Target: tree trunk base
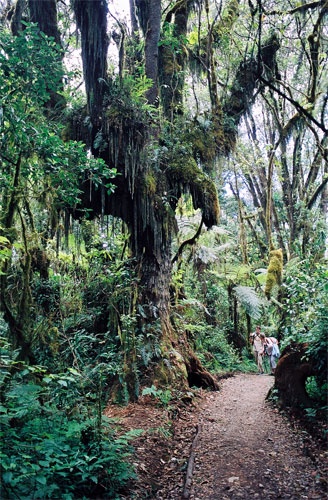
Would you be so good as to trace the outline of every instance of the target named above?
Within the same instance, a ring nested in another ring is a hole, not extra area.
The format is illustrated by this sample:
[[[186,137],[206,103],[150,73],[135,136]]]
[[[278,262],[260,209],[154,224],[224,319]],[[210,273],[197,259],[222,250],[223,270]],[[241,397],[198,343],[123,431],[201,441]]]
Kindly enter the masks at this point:
[[[315,370],[311,361],[307,358],[306,354],[307,344],[301,344],[293,343],[284,349],[277,365],[275,373],[275,389],[277,389],[280,402],[282,406],[293,407],[301,406],[304,407],[311,407],[312,401],[306,391],[305,385],[308,377],[315,375]]]
[[[214,390],[219,390],[219,384],[212,374],[207,371],[202,365],[200,361],[197,357],[193,352],[188,352],[188,358],[186,361],[186,365],[188,377],[188,382],[190,387],[197,386],[195,387],[208,388]]]

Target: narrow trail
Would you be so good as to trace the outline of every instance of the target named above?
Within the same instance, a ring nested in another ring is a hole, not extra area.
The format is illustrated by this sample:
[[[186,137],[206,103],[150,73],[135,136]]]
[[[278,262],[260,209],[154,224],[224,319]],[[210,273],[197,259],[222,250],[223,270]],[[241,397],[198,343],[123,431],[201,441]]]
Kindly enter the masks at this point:
[[[137,479],[126,494],[121,496],[120,500],[143,500],[147,499],[168,500],[268,500],[321,500],[328,499],[327,489],[328,451],[320,448],[306,431],[295,428],[265,397],[274,383],[274,378],[268,375],[238,374],[220,381],[220,390],[216,392],[200,391],[196,405],[182,405],[178,415],[174,418],[165,410],[149,403],[149,399],[130,404],[126,407],[110,406],[107,410],[107,416],[117,418],[125,431],[138,428],[144,429],[144,433],[134,442]],[[165,436],[162,430],[170,428],[169,435]]]
[[[274,381],[272,377],[265,375],[261,376],[241,374],[223,381],[220,392],[208,394],[199,408],[200,429],[197,441],[191,486],[185,498],[192,500],[275,499],[311,500],[328,498],[323,488],[322,478],[317,465],[306,453],[306,447],[304,443],[304,434],[293,431],[291,426],[280,413],[265,401],[266,396]]]

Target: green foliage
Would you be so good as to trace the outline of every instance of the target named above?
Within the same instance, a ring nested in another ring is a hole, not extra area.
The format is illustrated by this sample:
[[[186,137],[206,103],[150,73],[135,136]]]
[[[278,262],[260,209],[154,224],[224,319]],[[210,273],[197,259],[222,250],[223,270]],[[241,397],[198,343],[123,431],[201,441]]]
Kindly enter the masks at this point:
[[[327,288],[327,272],[325,263],[320,264],[313,263],[309,260],[304,260],[294,259],[286,266],[283,286],[284,292],[284,307],[287,314],[287,320],[285,323],[285,330],[286,342],[293,340],[300,342],[312,339],[311,330],[317,326],[319,331],[324,327],[324,314],[322,318],[322,305],[326,304],[328,291]]]
[[[52,38],[39,31],[38,26],[34,23],[25,23],[24,29],[15,36],[5,29],[1,29],[0,75],[2,104],[9,107],[7,117],[14,117],[17,109],[25,110],[28,114],[27,119],[34,114],[36,108],[50,99],[49,91],[57,91],[63,74],[61,61],[57,54],[61,51]],[[29,104],[36,107],[28,107]]]
[[[128,445],[130,435],[117,437],[114,423],[101,417],[111,381],[118,378],[125,387],[124,356],[131,347],[136,348],[129,333],[134,321],[130,317],[133,275],[133,262],[128,259],[122,264],[121,257],[125,242],[120,232],[116,240],[110,233],[95,225],[94,236],[89,239],[89,252],[80,249],[80,259],[68,252],[52,256],[48,279],[42,279],[36,270],[32,275],[31,286],[33,303],[32,346],[35,359],[44,366],[25,366],[19,361],[14,361],[9,341],[2,339],[1,380],[3,385],[2,430],[5,435],[5,450],[2,455],[3,495],[7,498],[90,498],[100,495],[110,498],[119,498],[117,493],[135,473],[127,462],[131,450]],[[11,292],[12,300],[19,291],[17,270],[13,263],[9,271],[13,285]],[[70,251],[74,250],[74,238],[70,238]],[[9,335],[4,324],[3,335]],[[117,324],[117,318],[121,323],[121,331]]]
[[[110,122],[117,125],[124,119],[132,120],[136,124],[140,123],[140,128],[144,127],[150,118],[155,118],[157,114],[156,108],[152,105],[148,104],[146,94],[153,84],[152,80],[148,78],[140,71],[138,75],[125,74],[123,78],[112,78],[106,82],[107,91],[106,92],[106,105],[110,107],[110,112],[107,117]]]
[[[153,384],[151,387],[144,388],[142,391],[142,396],[149,395],[150,395],[156,399],[165,407],[167,407],[172,398],[172,392],[168,389],[165,390],[156,388]]]
[[[214,316],[212,319],[213,324],[210,323],[209,311],[200,300],[192,299],[185,299],[180,302],[178,307],[179,313],[174,319],[175,323],[179,329],[187,331],[189,341],[202,363],[211,371],[218,373],[242,369],[242,361],[232,345],[227,340],[227,332],[229,328],[228,321],[221,317],[216,323]],[[220,310],[214,312],[220,315]]]
[[[316,310],[316,318],[307,335],[308,343],[307,353],[314,361],[318,373],[314,385],[315,389],[314,393],[315,399],[320,399],[326,401],[327,389],[327,381],[328,365],[327,367],[328,338],[327,334],[328,328],[328,317],[327,313],[328,307],[328,288],[327,283],[328,277],[328,273],[324,271],[323,276],[326,281],[322,289],[319,293],[320,298]]]
[[[159,46],[164,46],[171,49],[172,52],[179,53],[183,50],[183,46],[189,41],[183,36],[177,36],[175,33],[175,28],[173,24],[166,22],[163,25],[163,34],[161,39],[159,42]]]
[[[1,264],[2,264],[8,260],[11,256],[10,242],[9,239],[3,236],[0,236],[0,276],[2,273],[1,268]],[[2,229],[0,225],[0,233]]]
[[[0,70],[0,109],[1,113],[0,129],[1,145],[0,149],[3,165],[0,175],[2,188],[7,190],[6,197],[1,198],[4,218],[7,210],[6,200],[21,198],[21,204],[27,203],[31,205],[32,201],[46,205],[52,201],[56,207],[74,207],[78,203],[81,192],[79,186],[86,171],[90,181],[97,186],[102,185],[110,194],[114,188],[110,181],[116,174],[116,170],[107,167],[102,160],[87,157],[84,143],[73,141],[64,142],[62,138],[62,128],[56,114],[51,114],[46,106],[52,94],[60,88],[63,71],[61,61],[58,57],[58,48],[52,39],[39,32],[37,25],[29,24],[15,37],[2,29],[1,33]],[[11,191],[15,184],[15,192]]]
[[[253,288],[245,286],[239,285],[234,288],[234,291],[238,300],[245,309],[248,315],[256,320],[260,318],[263,313],[263,309],[266,302],[257,294]]]
[[[83,374],[72,369],[58,375],[48,373],[44,368],[29,366],[15,369],[15,374],[6,385],[0,408],[1,436],[1,491],[4,498],[36,499],[41,498],[63,498],[67,499],[82,498],[91,498],[98,495],[105,495],[105,498],[117,498],[117,492],[135,475],[127,460],[132,451],[129,441],[140,433],[137,431],[118,436],[113,422],[103,417],[95,403],[87,404],[87,399],[82,397],[84,389]]]
[[[272,291],[274,286],[281,286],[283,267],[283,254],[281,249],[276,250],[270,250],[270,257],[269,262],[266,282],[265,289],[265,293],[268,298],[270,298]]]
[[[322,402],[323,404],[327,403],[326,398],[328,388],[328,384],[326,379],[321,385],[318,385],[318,379],[315,377],[309,377],[306,382],[306,390],[308,394],[313,400]]]
[[[199,332],[195,341],[196,351],[200,359],[209,370],[217,373],[221,373],[233,371],[241,371],[245,369],[244,362],[247,364],[247,356],[244,360],[240,357],[234,348],[227,340],[225,332],[216,327],[205,325],[203,327]]]
[[[286,345],[292,341],[308,343],[307,352],[315,364],[317,372],[316,381],[311,383],[316,387],[316,398],[322,398],[326,393],[327,371],[327,357],[328,341],[327,337],[328,325],[328,318],[327,314],[328,306],[328,273],[325,263],[312,263],[308,260],[301,261],[297,260],[290,263],[286,270],[286,275],[283,287],[285,291],[284,306],[287,316],[285,323],[285,336],[283,344]]]

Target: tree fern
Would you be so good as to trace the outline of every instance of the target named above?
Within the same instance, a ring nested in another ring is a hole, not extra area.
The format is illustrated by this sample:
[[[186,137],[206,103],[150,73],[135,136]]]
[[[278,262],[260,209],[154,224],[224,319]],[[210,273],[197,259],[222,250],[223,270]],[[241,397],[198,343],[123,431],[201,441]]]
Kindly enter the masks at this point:
[[[264,299],[258,296],[258,295],[252,287],[238,285],[238,286],[234,287],[234,292],[237,298],[238,302],[242,305],[249,316],[255,319],[259,319],[263,311],[265,303]]]

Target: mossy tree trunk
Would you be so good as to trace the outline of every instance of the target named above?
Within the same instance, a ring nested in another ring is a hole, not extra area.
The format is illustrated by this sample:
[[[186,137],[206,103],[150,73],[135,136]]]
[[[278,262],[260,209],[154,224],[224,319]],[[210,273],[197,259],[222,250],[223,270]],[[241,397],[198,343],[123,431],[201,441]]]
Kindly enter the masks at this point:
[[[143,369],[143,383],[163,385],[167,384],[185,389],[189,378],[204,386],[216,387],[216,381],[201,365],[190,349],[184,333],[180,339],[170,321],[170,288],[172,268],[171,244],[175,228],[175,209],[178,196],[168,196],[169,192],[181,190],[174,182],[175,170],[170,180],[159,164],[147,158],[147,148],[157,146],[159,128],[147,123],[131,109],[131,116],[126,116],[109,90],[95,83],[95,79],[101,80],[104,76],[107,47],[100,39],[106,36],[104,3],[75,0],[74,5],[82,41],[82,57],[88,97],[88,110],[91,120],[91,151],[96,156],[101,156],[107,165],[114,165],[121,174],[115,180],[116,188],[113,195],[102,197],[93,185],[85,194],[81,206],[89,211],[91,217],[101,214],[110,214],[121,218],[127,225],[130,236],[130,247],[137,264],[138,284],[136,311],[137,323],[135,332],[129,332],[142,341],[142,349],[147,352],[147,363]],[[160,2],[153,0],[140,4],[138,13],[145,40],[145,64],[146,76],[154,82],[147,94],[149,104],[156,104],[158,97],[158,42],[160,30]],[[131,400],[139,394],[134,346],[126,356],[125,379]],[[207,211],[206,222],[210,225],[217,221],[217,199],[215,194]],[[100,133],[108,147],[100,151],[93,140]],[[200,205],[208,190],[197,186],[194,191]],[[189,178],[180,177],[180,183],[190,183],[196,176],[189,173]],[[92,55],[95,51],[98,58],[97,68]],[[100,29],[93,20],[102,18]]]

